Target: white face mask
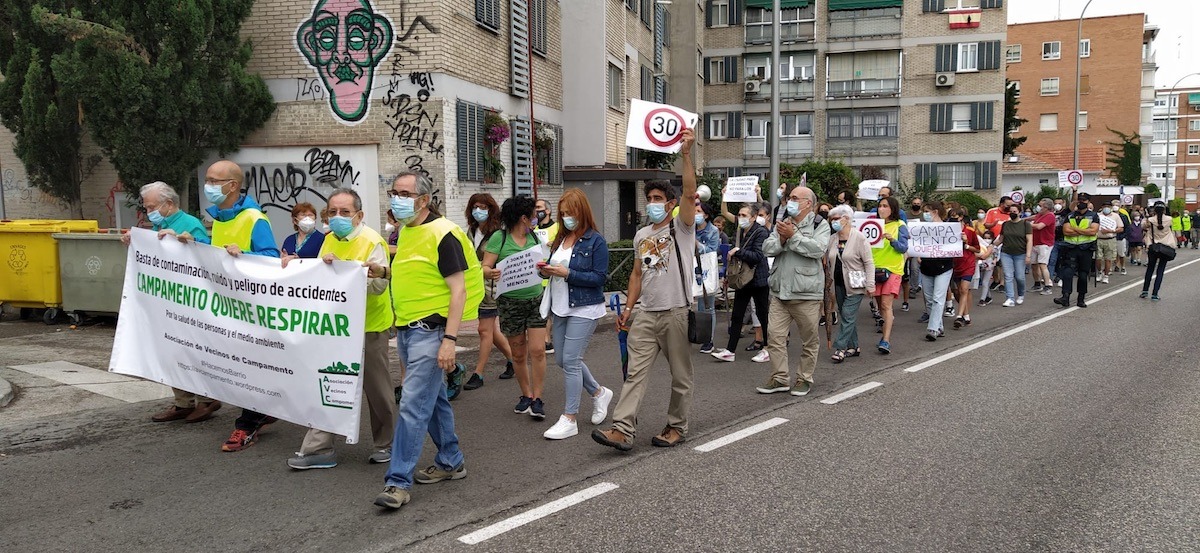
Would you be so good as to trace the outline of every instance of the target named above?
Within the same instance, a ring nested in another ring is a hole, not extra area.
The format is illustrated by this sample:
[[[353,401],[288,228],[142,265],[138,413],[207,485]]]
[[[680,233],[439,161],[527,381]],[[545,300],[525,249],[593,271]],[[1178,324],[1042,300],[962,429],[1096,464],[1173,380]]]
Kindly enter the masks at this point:
[[[751,222],[750,218],[746,217],[739,217],[738,221],[739,227],[744,229],[749,227]]]
[[[315,219],[311,217],[302,217],[297,223],[298,228],[303,232],[307,234],[311,232],[315,227]]]
[[[759,216],[754,220],[761,226],[766,226],[767,221],[765,217]]]
[[[385,234],[389,234],[393,232],[395,230],[395,226],[391,223],[390,222],[386,224],[384,228]]]

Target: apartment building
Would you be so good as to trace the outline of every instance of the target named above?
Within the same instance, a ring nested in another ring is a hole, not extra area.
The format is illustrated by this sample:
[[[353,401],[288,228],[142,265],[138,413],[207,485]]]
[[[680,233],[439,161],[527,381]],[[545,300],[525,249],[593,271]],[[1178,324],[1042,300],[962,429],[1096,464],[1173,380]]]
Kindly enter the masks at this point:
[[[1153,108],[1153,143],[1149,144],[1151,163],[1149,182],[1157,183],[1166,198],[1183,198],[1190,210],[1200,207],[1197,197],[1200,190],[1200,88],[1161,89],[1156,96]]]
[[[704,127],[706,170],[724,176],[743,174],[769,175],[768,135],[778,130],[781,162],[796,164],[811,159],[835,159],[857,168],[879,167],[890,180],[908,182],[936,180],[941,190],[973,190],[992,194],[1000,184],[999,166],[1002,147],[1004,68],[1001,56],[1007,24],[1003,0],[782,0],[780,14],[774,13],[772,0],[708,0],[705,4],[705,37],[699,69],[704,85]],[[780,120],[770,124],[771,72],[779,71]],[[779,60],[771,60],[772,22],[779,16],[781,49]]]
[[[1005,51],[1008,79],[1019,94],[1019,116],[1027,120],[1015,134],[1028,139],[1004,165],[1005,181],[1010,186],[1020,186],[1026,190],[1058,181],[1057,171],[1072,169],[1074,125],[1078,125],[1080,170],[1085,174],[1080,190],[1103,195],[1117,195],[1117,184],[1136,185],[1141,183],[1116,183],[1107,177],[1107,144],[1118,139],[1109,129],[1140,137],[1144,144],[1151,144],[1155,64],[1153,43],[1159,29],[1147,23],[1142,13],[1084,19],[1082,37],[1076,45],[1079,24],[1077,19],[1010,25]],[[1079,83],[1079,111],[1074,118],[1076,93],[1076,59],[1080,62]],[[1143,148],[1143,174],[1149,173],[1151,160],[1149,149]]]

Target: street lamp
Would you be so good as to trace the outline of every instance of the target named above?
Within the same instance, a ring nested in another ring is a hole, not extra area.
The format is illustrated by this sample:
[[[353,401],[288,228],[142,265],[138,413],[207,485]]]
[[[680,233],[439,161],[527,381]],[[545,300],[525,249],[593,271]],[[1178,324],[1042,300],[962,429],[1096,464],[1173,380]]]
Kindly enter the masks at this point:
[[[1167,190],[1173,187],[1170,182],[1169,161],[1169,152],[1171,128],[1170,129],[1171,115],[1171,98],[1173,90],[1185,79],[1192,76],[1200,75],[1200,72],[1194,72],[1183,76],[1176,81],[1166,92],[1167,98],[1167,114],[1166,121],[1164,153],[1164,188],[1162,192],[1164,199],[1172,199],[1167,197]],[[1186,206],[1186,177],[1185,175],[1184,188],[1184,197]]]
[[[1078,21],[1078,25],[1076,45],[1075,106],[1075,117],[1071,123],[1074,129],[1073,140],[1073,170],[1080,171],[1079,162],[1079,131],[1078,120],[1080,109],[1081,96],[1080,92],[1081,80],[1081,58],[1079,49],[1082,41],[1082,27],[1085,13],[1093,0],[1088,0],[1080,14]]]

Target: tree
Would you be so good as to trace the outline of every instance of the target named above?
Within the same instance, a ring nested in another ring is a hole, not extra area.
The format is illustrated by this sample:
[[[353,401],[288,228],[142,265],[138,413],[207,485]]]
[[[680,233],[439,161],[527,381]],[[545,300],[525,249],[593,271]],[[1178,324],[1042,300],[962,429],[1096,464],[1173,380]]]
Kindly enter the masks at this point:
[[[961,190],[946,195],[944,201],[948,203],[953,202],[958,204],[967,211],[969,217],[973,217],[976,212],[981,211],[985,211],[994,205],[982,196],[970,191]]]
[[[81,185],[99,162],[99,156],[83,157],[81,149],[83,127],[79,119],[78,98],[68,90],[51,74],[49,56],[67,46],[63,39],[43,32],[33,24],[27,2],[4,0],[0,2],[0,23],[12,32],[0,33],[0,70],[6,77],[0,84],[0,120],[15,136],[14,152],[24,165],[29,181],[34,187],[63,202],[75,216],[82,218]]]
[[[915,198],[921,198],[923,203],[938,200],[944,200],[945,194],[938,191],[938,182],[936,178],[923,181],[911,183],[897,182],[895,189],[897,199],[902,202],[907,202]]]
[[[843,190],[851,190],[857,183],[857,176],[852,168],[839,161],[833,160],[811,160],[799,165],[780,164],[780,176],[782,181],[789,184],[799,184],[803,175],[807,174],[807,186],[812,189],[819,199],[828,200],[831,195]]]
[[[1118,179],[1118,183],[1122,185],[1136,185],[1140,183],[1142,175],[1141,156],[1142,145],[1137,134],[1126,134],[1110,128],[1109,130],[1116,135],[1117,140],[1108,143],[1107,169]]]
[[[1148,183],[1144,188],[1144,193],[1147,199],[1158,198],[1162,196],[1161,189],[1154,183]]]
[[[1070,189],[1066,189],[1051,185],[1041,185],[1037,192],[1032,197],[1035,201],[1039,201],[1044,198],[1053,199],[1061,199],[1069,202],[1071,194]]]
[[[251,45],[240,38],[240,25],[251,13],[252,0],[213,0],[205,2],[183,2],[176,0],[114,0],[82,3],[72,9],[57,4],[53,10],[39,5],[32,8],[31,21],[36,27],[69,43],[50,57],[54,78],[81,101],[83,121],[132,194],[142,184],[160,179],[190,192],[183,195],[185,203],[196,196],[195,170],[214,149],[220,156],[237,149],[247,135],[267,121],[276,105],[262,78],[245,71],[251,56]]]
[[[1028,137],[1020,137],[1013,135],[1027,120],[1019,117],[1018,112],[1019,99],[1017,90],[1011,81],[1006,80],[1005,103],[1005,119],[1004,123],[1005,133],[1003,147],[1003,155],[1008,156],[1013,155],[1018,147],[1019,147],[1026,141]]]

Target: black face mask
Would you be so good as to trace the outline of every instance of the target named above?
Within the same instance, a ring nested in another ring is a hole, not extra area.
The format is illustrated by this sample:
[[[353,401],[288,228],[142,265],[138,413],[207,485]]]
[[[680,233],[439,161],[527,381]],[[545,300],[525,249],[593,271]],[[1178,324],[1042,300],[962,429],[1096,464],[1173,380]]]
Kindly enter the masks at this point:
[[[914,211],[920,211],[921,209],[921,205],[917,204],[912,204],[911,206],[911,210]]]
[[[536,214],[537,220],[540,221],[546,218],[548,214],[547,213],[546,211],[537,211]]]
[[[950,217],[945,221],[952,223],[959,222],[959,218],[955,217]]]
[[[1018,219],[1019,215],[1018,213],[1009,213],[1010,220],[1012,220],[1014,221]]]
[[[1081,213],[1081,214],[1086,212],[1087,210],[1087,204],[1081,203],[1082,204],[1077,204],[1076,208],[1077,212]]]
[[[819,211],[818,213],[820,217],[827,219],[828,217],[828,211]]]

